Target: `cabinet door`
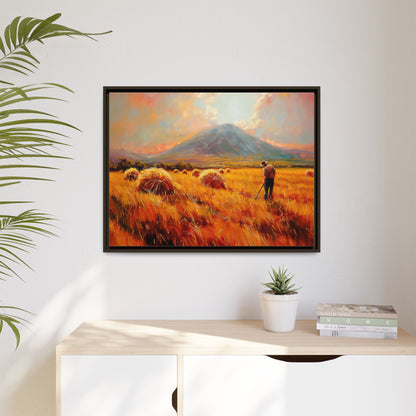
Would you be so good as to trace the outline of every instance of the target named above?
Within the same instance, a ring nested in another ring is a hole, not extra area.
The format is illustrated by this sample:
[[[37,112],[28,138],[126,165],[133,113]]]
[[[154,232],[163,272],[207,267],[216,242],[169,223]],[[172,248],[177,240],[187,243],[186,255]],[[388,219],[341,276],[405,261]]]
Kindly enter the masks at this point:
[[[291,416],[315,413],[321,416],[334,416],[368,415],[387,416],[397,415],[404,416],[416,416],[416,402],[414,398],[416,375],[416,356],[395,356],[344,356],[331,361],[319,363],[288,363],[286,394],[286,414]]]
[[[177,415],[172,406],[172,395],[177,385],[177,356],[87,356],[63,355],[61,359],[61,416],[162,416]]]
[[[183,356],[183,373],[184,377],[183,392],[183,402],[184,416],[271,416],[284,415],[283,399],[285,380],[285,364],[263,356]]]
[[[299,416],[308,415],[331,416],[371,415],[384,416],[398,415],[403,416],[416,416],[416,400],[414,400],[414,390],[416,374],[416,356],[345,356],[329,361],[317,363],[287,363],[263,356],[185,356],[184,361],[184,416]]]

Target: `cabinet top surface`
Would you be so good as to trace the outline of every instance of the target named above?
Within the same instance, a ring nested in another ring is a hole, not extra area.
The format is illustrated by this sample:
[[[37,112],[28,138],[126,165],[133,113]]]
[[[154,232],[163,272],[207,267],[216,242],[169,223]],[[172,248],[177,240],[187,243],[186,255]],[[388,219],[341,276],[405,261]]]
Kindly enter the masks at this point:
[[[369,354],[388,355],[394,354],[411,355],[416,354],[416,338],[399,328],[397,340],[366,339],[331,337],[320,337],[316,328],[316,320],[301,320],[296,322],[295,330],[288,333],[275,333],[264,330],[262,320],[192,320],[142,321],[91,321],[83,323],[57,346],[57,355],[106,355],[163,354],[208,354],[303,355],[365,355]]]

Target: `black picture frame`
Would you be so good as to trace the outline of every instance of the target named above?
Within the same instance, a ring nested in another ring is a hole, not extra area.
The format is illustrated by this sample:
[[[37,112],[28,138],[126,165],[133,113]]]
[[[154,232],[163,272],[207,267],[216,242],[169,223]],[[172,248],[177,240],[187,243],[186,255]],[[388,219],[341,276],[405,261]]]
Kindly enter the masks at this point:
[[[186,86],[182,87],[178,86],[131,86],[104,86],[103,91],[103,131],[104,141],[103,164],[103,252],[110,252],[233,252],[308,252],[313,253],[320,252],[320,86],[274,86],[270,87],[262,86]],[[224,246],[204,245],[190,246],[168,245],[147,245],[143,246],[115,245],[110,244],[110,170],[110,122],[111,108],[110,97],[112,93],[121,93],[125,94],[134,93],[156,94],[161,93],[228,93],[251,93],[256,94],[263,93],[267,94],[282,93],[313,93],[314,118],[313,125],[314,136],[313,141],[314,150],[313,155],[313,202],[314,206],[313,219],[314,232],[312,244],[304,245],[282,245],[258,246],[254,245],[246,246]]]

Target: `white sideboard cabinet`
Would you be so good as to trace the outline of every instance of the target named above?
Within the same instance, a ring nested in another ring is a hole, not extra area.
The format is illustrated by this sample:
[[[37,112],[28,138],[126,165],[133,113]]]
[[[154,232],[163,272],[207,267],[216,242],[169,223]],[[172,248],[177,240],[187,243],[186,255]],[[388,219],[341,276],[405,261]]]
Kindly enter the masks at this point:
[[[361,414],[414,416],[416,412],[414,389],[416,374],[416,338],[399,329],[398,340],[361,339],[320,337],[315,329],[315,321],[297,321],[295,329],[292,333],[273,333],[264,331],[262,321],[86,321],[56,347],[57,390],[57,416],[231,416],[299,416],[307,414],[323,416]]]

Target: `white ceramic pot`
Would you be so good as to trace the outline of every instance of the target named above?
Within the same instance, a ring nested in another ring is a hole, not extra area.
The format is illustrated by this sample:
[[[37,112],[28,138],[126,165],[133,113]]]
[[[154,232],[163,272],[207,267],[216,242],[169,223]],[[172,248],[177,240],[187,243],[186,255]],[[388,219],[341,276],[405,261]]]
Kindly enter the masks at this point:
[[[264,328],[269,331],[276,332],[289,332],[293,330],[295,325],[299,293],[287,295],[276,295],[270,291],[266,291],[261,294],[264,323]]]

